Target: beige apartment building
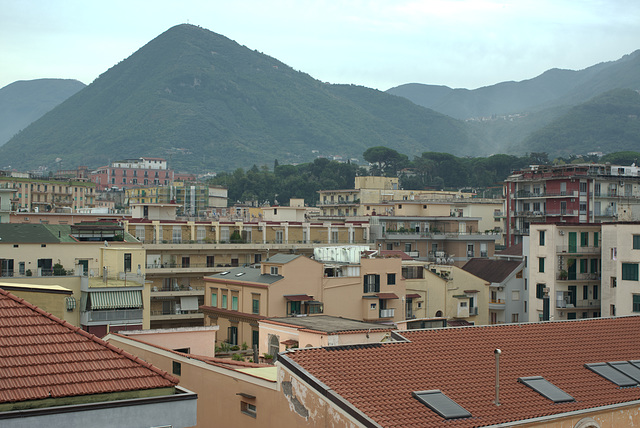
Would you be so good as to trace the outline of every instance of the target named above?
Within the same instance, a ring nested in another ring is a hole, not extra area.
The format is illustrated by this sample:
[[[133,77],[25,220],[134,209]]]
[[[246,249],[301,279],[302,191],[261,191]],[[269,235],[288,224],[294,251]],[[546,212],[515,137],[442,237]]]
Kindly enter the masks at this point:
[[[405,317],[403,302],[406,294],[400,258],[363,258],[354,263],[321,262],[298,255],[277,254],[262,262],[259,268],[248,267],[231,269],[205,278],[207,303],[201,308],[205,314],[205,325],[216,324],[220,326],[218,340],[234,344],[258,345],[262,350],[270,345],[259,335],[258,322],[268,317],[311,316],[318,314],[337,316],[357,320],[391,325]]]
[[[546,294],[549,299],[549,319],[561,320],[600,317],[603,313],[601,304],[603,297],[602,293],[601,274],[604,264],[602,258],[602,237],[600,224],[533,223],[530,227],[530,236],[525,238],[523,248],[527,253],[528,303],[525,307],[529,321],[538,321],[543,319],[544,299]],[[611,238],[616,234],[612,230]],[[606,311],[603,315],[610,315]],[[625,253],[631,250],[625,249]]]
[[[14,211],[35,212],[75,212],[79,209],[93,206],[95,198],[95,184],[87,181],[69,180],[54,180],[36,179],[24,177],[16,177],[0,176],[0,187],[16,190],[11,200]]]
[[[640,314],[640,277],[639,273],[640,257],[640,222],[618,222],[614,223],[601,223],[601,259],[602,263],[601,278],[601,312],[603,316],[623,316]]]

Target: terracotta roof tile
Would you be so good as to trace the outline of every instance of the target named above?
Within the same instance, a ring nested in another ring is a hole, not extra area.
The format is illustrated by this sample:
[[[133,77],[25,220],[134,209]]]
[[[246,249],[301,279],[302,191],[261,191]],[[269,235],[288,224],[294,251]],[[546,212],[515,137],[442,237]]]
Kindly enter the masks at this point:
[[[470,412],[472,417],[446,421],[446,426],[457,427],[483,426],[563,413],[640,399],[640,388],[620,388],[584,367],[585,363],[634,360],[640,358],[640,343],[637,339],[640,328],[640,316],[572,321],[407,331],[399,332],[408,342],[302,349],[282,354],[280,360],[285,367],[292,360],[325,385],[383,427],[444,426],[444,419],[412,397],[411,392],[438,389]],[[575,398],[575,402],[555,404],[518,381],[518,377],[541,376]],[[500,362],[500,406],[495,406],[495,362],[494,351],[497,347],[502,350]]]
[[[25,401],[53,397],[63,397],[177,386],[178,379],[76,327],[0,289],[0,403]]]

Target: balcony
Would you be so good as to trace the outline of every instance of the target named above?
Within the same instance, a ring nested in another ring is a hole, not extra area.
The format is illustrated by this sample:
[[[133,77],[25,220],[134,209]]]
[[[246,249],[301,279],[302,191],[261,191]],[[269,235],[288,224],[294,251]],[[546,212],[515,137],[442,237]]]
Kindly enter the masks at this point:
[[[478,314],[478,307],[470,307],[469,310],[469,316],[477,316]]]
[[[393,318],[395,314],[395,308],[390,308],[392,309],[380,309],[379,314],[379,318]]]
[[[81,313],[81,324],[88,325],[89,322],[111,322],[115,321],[142,322],[143,314],[143,309],[123,309],[121,310],[104,310],[86,311]]]
[[[195,310],[177,310],[173,309],[168,311],[151,311],[150,321],[171,320],[181,320],[204,319],[204,314]]]
[[[599,273],[569,273],[560,271],[556,273],[556,280],[563,281],[600,281],[601,277]]]
[[[195,287],[175,286],[173,287],[153,287],[151,291],[151,298],[157,297],[182,296],[204,296],[204,287]]]
[[[187,263],[189,264],[167,262],[158,264],[154,263],[146,265],[146,271],[147,275],[158,274],[165,274],[184,273],[195,272],[214,273],[220,271],[225,266],[217,266],[217,267],[203,263]]]
[[[562,209],[558,210],[548,210],[546,213],[547,216],[577,216],[579,215],[579,211],[574,209]]]
[[[506,306],[505,302],[506,301],[502,299],[499,299],[495,300],[490,300],[489,303],[489,309],[492,310],[504,310]],[[477,314],[477,308],[478,307],[474,308],[476,311],[476,316]]]
[[[560,245],[556,247],[556,252],[559,254],[565,253],[570,254],[600,254],[602,248],[591,246],[577,246]]]
[[[557,299],[555,308],[560,309],[564,309],[569,310],[576,309],[574,310],[587,309],[599,309],[601,305],[600,299],[582,300],[583,299],[576,300],[575,306],[572,302],[571,304],[566,292],[563,299]]]

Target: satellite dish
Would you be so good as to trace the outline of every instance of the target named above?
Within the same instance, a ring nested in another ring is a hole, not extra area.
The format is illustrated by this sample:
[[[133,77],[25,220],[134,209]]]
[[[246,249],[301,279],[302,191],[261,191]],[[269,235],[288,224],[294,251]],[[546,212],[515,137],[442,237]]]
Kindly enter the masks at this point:
[[[436,260],[437,265],[438,264],[442,264],[443,262],[442,258],[438,257]]]
[[[450,257],[447,262],[450,264],[453,264],[454,263],[454,259]]]

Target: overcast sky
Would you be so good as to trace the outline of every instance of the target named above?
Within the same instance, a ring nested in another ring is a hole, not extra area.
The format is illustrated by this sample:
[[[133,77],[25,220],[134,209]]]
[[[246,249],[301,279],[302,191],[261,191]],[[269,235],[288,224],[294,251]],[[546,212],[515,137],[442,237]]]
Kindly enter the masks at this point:
[[[361,85],[383,90],[406,83],[415,82],[473,89],[509,80],[519,81],[532,78],[551,68],[581,69],[600,62],[615,60],[640,48],[640,0],[517,0],[505,1],[483,0],[350,0],[248,0],[175,0],[171,1],[111,0],[0,0],[0,88],[15,81],[42,78],[72,78],[89,84],[102,73],[172,26],[188,22],[208,29],[275,58],[322,81]]]

